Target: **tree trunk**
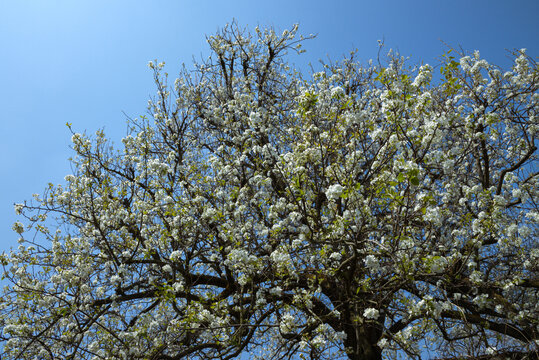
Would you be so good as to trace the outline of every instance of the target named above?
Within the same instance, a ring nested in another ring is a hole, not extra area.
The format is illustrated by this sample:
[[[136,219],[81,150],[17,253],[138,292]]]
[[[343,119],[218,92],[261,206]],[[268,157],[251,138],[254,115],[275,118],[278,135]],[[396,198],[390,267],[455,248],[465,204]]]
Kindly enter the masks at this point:
[[[353,331],[347,331],[347,337],[344,343],[347,351],[347,354],[350,360],[382,360],[382,350],[377,345],[377,341],[380,336],[379,332],[376,328],[361,326],[359,327],[354,327]]]

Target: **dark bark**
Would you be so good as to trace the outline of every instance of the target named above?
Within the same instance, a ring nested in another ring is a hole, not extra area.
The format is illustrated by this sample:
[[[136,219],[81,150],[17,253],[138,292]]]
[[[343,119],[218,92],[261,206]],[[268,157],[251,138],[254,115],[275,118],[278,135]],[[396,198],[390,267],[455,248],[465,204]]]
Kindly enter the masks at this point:
[[[352,360],[382,360],[382,350],[376,345],[380,335],[378,330],[369,326],[348,326],[346,331],[347,337],[344,342],[348,357]]]

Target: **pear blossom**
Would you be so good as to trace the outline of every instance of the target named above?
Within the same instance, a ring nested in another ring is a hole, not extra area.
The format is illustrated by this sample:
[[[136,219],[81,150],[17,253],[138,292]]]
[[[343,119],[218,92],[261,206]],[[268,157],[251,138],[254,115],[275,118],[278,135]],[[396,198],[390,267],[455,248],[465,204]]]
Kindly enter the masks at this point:
[[[379,315],[379,311],[376,309],[372,308],[368,308],[364,310],[363,315],[366,319],[371,319],[375,320],[378,319]]]
[[[353,55],[321,67],[311,76],[303,76],[287,62],[288,51],[303,52],[297,25],[283,32],[258,28],[251,35],[234,22],[207,39],[211,55],[169,82],[162,61],[148,62],[158,91],[148,103],[148,116],[129,120],[127,133],[118,150],[102,131],[72,133],[72,171],[61,185],[49,184],[44,193],[14,207],[21,220],[12,224],[19,243],[16,249],[0,255],[7,284],[0,298],[0,330],[4,338],[2,353],[6,359],[121,359],[156,358],[231,359],[249,353],[252,358],[297,358],[344,359],[421,358],[426,352],[440,358],[533,357],[539,350],[538,266],[539,176],[537,169],[539,74],[536,61],[523,50],[513,52],[514,66],[503,70],[481,58],[479,53],[446,52],[440,64],[416,67],[394,52],[378,62],[359,63]],[[441,70],[440,80],[432,75],[434,68]]]
[[[333,184],[327,189],[326,194],[327,198],[331,200],[334,200],[339,198],[342,194],[344,190],[344,188],[339,184]]]

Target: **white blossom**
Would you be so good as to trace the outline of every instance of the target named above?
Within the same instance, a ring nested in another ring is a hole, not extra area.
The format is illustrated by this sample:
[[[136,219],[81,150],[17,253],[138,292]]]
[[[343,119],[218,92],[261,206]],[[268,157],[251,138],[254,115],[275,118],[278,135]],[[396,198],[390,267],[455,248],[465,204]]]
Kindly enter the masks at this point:
[[[368,308],[364,310],[363,315],[366,319],[374,319],[374,320],[378,319],[379,315],[379,311],[376,309],[372,308]]]
[[[327,198],[331,200],[335,200],[339,198],[342,194],[344,190],[344,189],[341,185],[337,184],[333,184],[335,185],[331,185],[326,191],[326,194]]]

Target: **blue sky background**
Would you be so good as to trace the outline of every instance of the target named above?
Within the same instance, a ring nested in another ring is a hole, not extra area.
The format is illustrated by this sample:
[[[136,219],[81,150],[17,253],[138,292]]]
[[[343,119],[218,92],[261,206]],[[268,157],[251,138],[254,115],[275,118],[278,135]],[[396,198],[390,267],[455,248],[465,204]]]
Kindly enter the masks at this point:
[[[69,148],[71,134],[65,125],[69,121],[76,131],[92,133],[102,127],[118,144],[126,129],[124,112],[133,118],[146,113],[147,101],[154,91],[151,72],[146,65],[149,60],[167,61],[166,69],[173,78],[182,63],[191,64],[193,59],[209,53],[204,39],[235,18],[241,26],[272,26],[281,31],[299,22],[301,34],[317,33],[317,38],[305,44],[306,54],[291,59],[302,66],[328,56],[336,60],[356,47],[361,59],[375,58],[378,50],[377,40],[384,39],[387,49],[392,48],[416,62],[423,61],[432,64],[447,48],[442,42],[469,50],[478,49],[487,60],[507,68],[510,64],[506,50],[525,47],[533,58],[539,56],[539,0],[458,0],[444,1],[430,0],[310,1],[276,0],[263,2],[243,0],[167,1],[107,0],[80,1],[30,0],[0,0],[0,175],[0,252],[17,246],[17,235],[11,231],[12,223],[18,219],[13,210],[13,203],[31,199],[32,193],[42,193],[48,182],[62,183],[65,175],[71,172],[68,159],[72,154]]]

